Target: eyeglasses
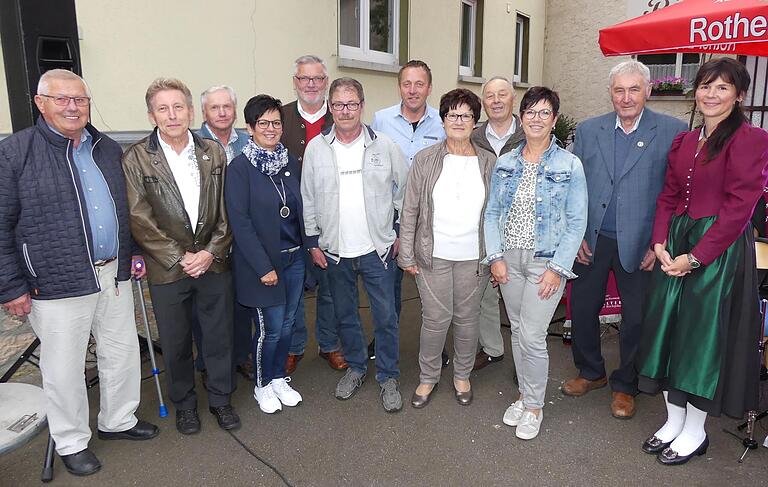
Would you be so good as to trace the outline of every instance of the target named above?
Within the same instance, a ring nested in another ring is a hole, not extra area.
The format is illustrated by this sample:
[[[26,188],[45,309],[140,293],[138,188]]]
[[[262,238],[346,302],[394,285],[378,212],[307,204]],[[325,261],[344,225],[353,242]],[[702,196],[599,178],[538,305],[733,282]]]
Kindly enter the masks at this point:
[[[317,84],[321,83],[327,79],[327,76],[317,76],[313,77],[303,76],[293,76],[300,84],[305,85],[311,82]]]
[[[541,120],[547,120],[551,118],[553,114],[553,111],[549,109],[542,109],[537,111],[532,109],[528,109],[521,112],[526,120],[532,120],[538,115]]]
[[[79,107],[83,107],[89,105],[91,99],[88,97],[75,97],[60,95],[55,96],[43,94],[38,95],[47,98],[52,98],[54,103],[59,106],[66,106],[70,104],[70,100],[74,101],[75,105]]]
[[[462,122],[469,122],[474,119],[474,115],[471,113],[455,114],[457,113],[448,113],[445,117],[448,121],[452,122],[456,122],[457,120],[461,119]]]
[[[256,126],[261,129],[267,129],[271,125],[275,129],[281,129],[282,125],[282,120],[270,120],[260,119],[256,121]]]
[[[341,103],[338,102],[330,104],[332,110],[339,112],[346,108],[350,111],[356,111],[361,107],[361,103],[357,102]]]

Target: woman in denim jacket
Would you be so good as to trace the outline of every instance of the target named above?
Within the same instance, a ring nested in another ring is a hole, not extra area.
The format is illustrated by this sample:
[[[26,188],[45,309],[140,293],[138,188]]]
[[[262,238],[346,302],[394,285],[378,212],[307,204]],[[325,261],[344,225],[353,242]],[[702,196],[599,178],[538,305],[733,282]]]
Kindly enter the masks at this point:
[[[537,437],[541,425],[549,364],[546,340],[548,326],[564,290],[566,280],[577,277],[571,269],[586,228],[587,218],[587,195],[586,182],[581,162],[577,157],[559,147],[551,131],[557,120],[559,101],[557,93],[545,87],[533,87],[521,98],[520,113],[526,140],[516,149],[500,157],[492,175],[490,195],[484,217],[485,245],[493,279],[499,284],[511,325],[511,343],[519,386],[520,397],[505,412],[503,420],[505,424],[516,427],[516,437],[527,440]]]

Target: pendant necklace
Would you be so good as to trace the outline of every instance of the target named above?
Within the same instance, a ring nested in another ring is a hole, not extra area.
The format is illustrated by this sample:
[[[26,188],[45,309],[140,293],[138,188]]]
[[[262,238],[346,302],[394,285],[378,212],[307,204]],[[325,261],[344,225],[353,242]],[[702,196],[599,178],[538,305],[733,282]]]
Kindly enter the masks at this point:
[[[279,210],[279,214],[283,219],[287,218],[290,214],[290,209],[287,205],[287,194],[284,185],[283,179],[281,177],[281,181],[282,193],[278,188],[272,177],[273,176],[269,176],[271,181],[277,192],[280,198],[282,205]]]

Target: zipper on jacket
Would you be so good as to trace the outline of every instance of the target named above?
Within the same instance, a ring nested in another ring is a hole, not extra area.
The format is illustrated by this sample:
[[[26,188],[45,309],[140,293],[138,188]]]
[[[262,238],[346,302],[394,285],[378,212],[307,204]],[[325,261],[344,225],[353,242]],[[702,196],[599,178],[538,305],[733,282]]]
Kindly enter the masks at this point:
[[[120,250],[119,231],[119,220],[117,214],[116,204],[111,192],[112,191],[108,191],[113,205],[113,209],[115,220],[117,232],[116,239],[117,243],[116,256],[115,262],[118,270],[115,275],[114,282],[115,280],[115,291],[116,295],[119,295],[119,287],[117,275],[119,271],[119,254]],[[104,182],[109,190],[109,186],[103,173],[96,162],[94,156],[94,150],[97,144],[100,142],[101,138],[99,138],[92,144],[91,153],[91,157],[100,173]]]
[[[22,246],[23,255],[28,269],[32,276],[36,278],[38,277],[36,273],[33,268],[28,252],[27,243],[23,243]]]
[[[89,264],[91,268],[97,288],[101,290],[100,284],[98,278],[95,268],[93,264],[93,259],[87,232],[85,225],[82,205],[80,199],[80,195],[72,168],[72,162],[69,157],[69,151],[72,140],[68,139],[66,151],[66,158],[68,166],[77,198],[78,206],[80,214],[82,229],[84,233],[86,247],[89,259]]]

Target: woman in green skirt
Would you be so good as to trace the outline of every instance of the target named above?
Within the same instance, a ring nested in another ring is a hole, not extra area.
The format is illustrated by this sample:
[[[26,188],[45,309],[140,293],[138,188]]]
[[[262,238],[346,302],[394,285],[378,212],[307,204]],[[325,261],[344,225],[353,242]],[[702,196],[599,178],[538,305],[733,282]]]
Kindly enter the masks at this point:
[[[639,390],[654,394],[663,390],[668,415],[666,423],[642,444],[643,451],[657,455],[658,461],[666,465],[683,464],[693,456],[706,453],[709,441],[704,428],[707,415],[718,416],[722,413],[739,418],[748,410],[757,407],[759,371],[758,344],[760,329],[754,249],[750,218],[768,180],[768,132],[750,125],[740,106],[751,81],[743,64],[729,58],[718,58],[705,63],[698,72],[694,82],[696,104],[705,123],[694,131],[681,133],[671,146],[664,188],[658,199],[651,245],[660,263],[654,271],[638,354]]]

